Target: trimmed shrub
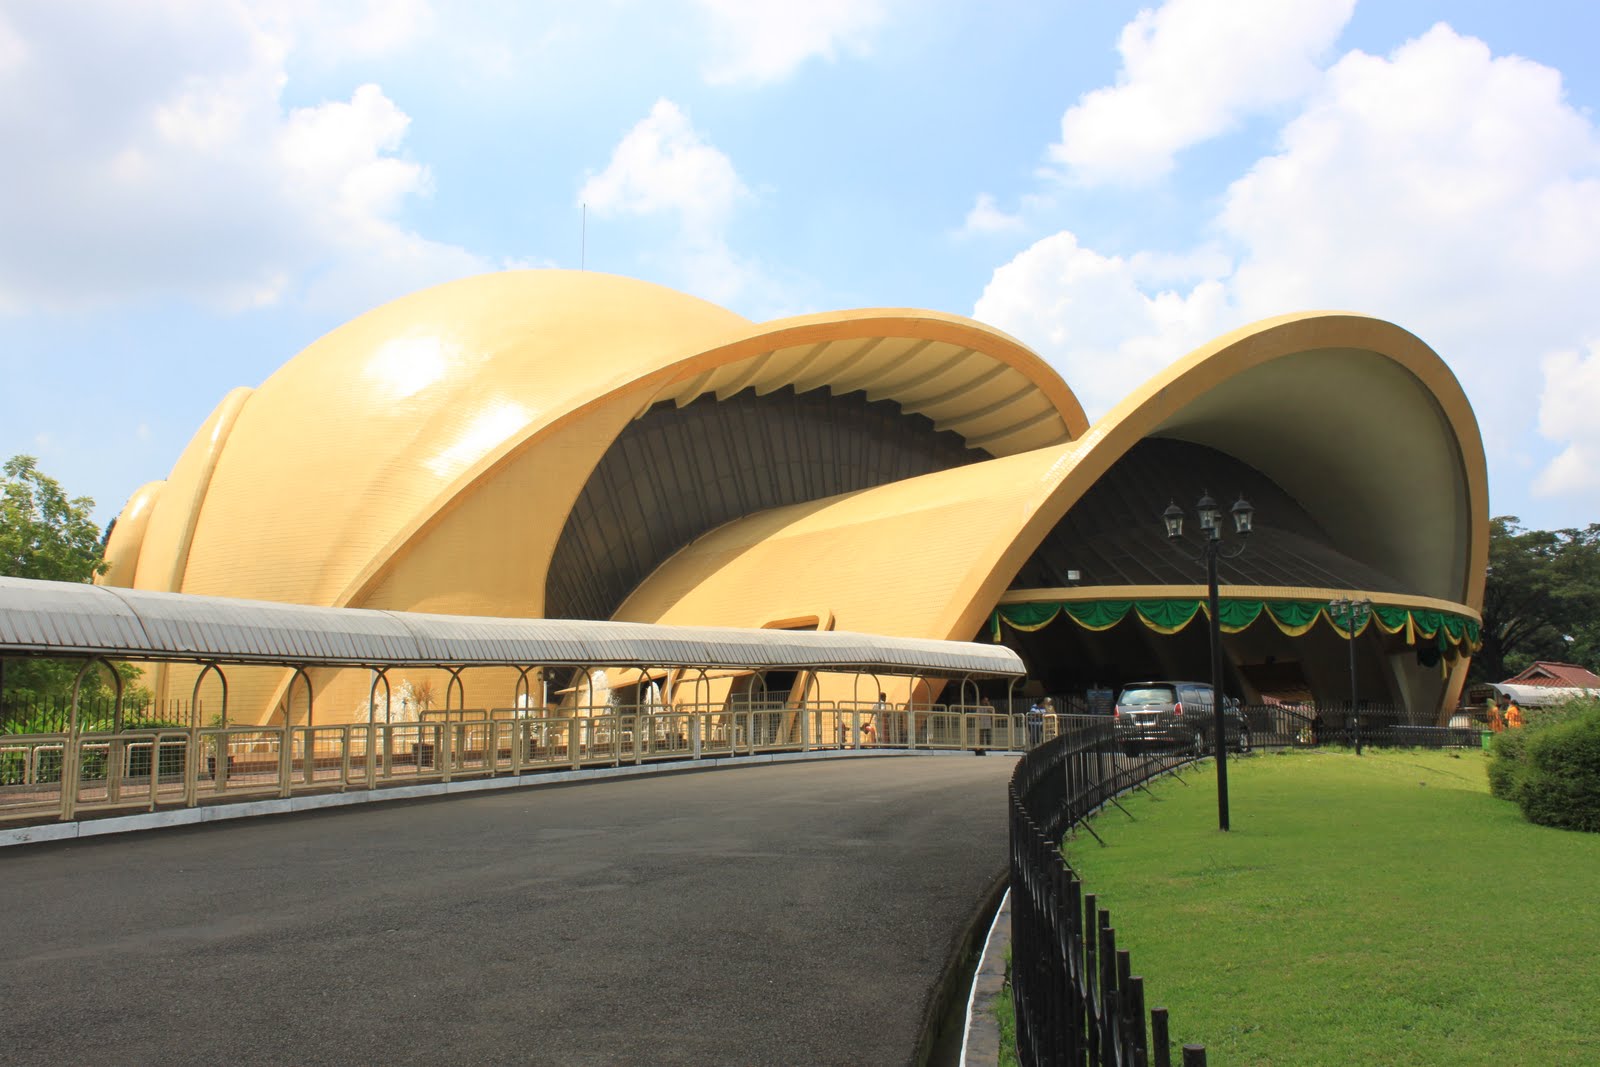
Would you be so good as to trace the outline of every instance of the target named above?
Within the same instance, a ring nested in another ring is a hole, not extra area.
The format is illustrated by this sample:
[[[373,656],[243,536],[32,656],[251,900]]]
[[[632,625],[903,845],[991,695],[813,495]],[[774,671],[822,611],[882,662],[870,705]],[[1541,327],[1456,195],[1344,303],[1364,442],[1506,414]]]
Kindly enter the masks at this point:
[[[1532,732],[1526,740],[1524,754],[1512,776],[1513,788],[1526,819],[1539,825],[1600,833],[1600,708],[1591,707],[1558,723]]]
[[[1521,782],[1526,769],[1528,744],[1533,736],[1567,722],[1600,713],[1600,699],[1581,698],[1548,707],[1531,708],[1524,712],[1527,725],[1520,729],[1513,729],[1494,735],[1490,744],[1487,771],[1491,794],[1497,798],[1518,801]]]
[[[1530,728],[1505,731],[1495,735],[1491,743],[1487,773],[1491,794],[1497,798],[1514,801],[1518,799],[1521,778],[1525,767],[1527,743],[1534,731]]]

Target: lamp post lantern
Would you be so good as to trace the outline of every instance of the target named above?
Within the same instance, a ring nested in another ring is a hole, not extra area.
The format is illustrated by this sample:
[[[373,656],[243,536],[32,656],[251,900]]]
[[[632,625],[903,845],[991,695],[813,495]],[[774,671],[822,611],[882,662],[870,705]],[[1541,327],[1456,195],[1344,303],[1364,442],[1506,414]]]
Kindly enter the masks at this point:
[[[1211,665],[1211,681],[1215,755],[1217,767],[1219,830],[1230,830],[1226,748],[1226,706],[1222,688],[1223,660],[1220,620],[1218,558],[1234,558],[1242,554],[1253,525],[1253,507],[1241,496],[1230,510],[1234,525],[1234,533],[1241,539],[1231,551],[1222,546],[1222,511],[1208,492],[1204,492],[1196,507],[1202,541],[1200,556],[1190,557],[1206,565]],[[1167,537],[1176,544],[1183,541],[1184,511],[1173,502],[1162,514]]]
[[[1366,599],[1337,598],[1329,602],[1330,615],[1337,626],[1346,630],[1349,657],[1350,703],[1356,755],[1362,755],[1362,741],[1358,700],[1355,649],[1355,638],[1358,624],[1364,622],[1372,607],[1372,600]]]

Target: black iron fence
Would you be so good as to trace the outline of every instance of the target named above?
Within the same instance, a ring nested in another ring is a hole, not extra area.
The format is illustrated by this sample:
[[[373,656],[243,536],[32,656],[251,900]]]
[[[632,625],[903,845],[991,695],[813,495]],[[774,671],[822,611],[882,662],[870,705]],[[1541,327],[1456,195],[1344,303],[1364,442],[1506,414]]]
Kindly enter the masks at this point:
[[[1433,712],[1410,712],[1400,706],[1363,702],[1357,708],[1346,703],[1238,705],[1231,703],[1226,735],[1231,749],[1313,747],[1319,745],[1394,747],[1453,748],[1478,746],[1488,725],[1475,713],[1461,712],[1452,718],[1450,726],[1440,726]],[[1089,714],[1086,700],[1079,694],[1052,695],[1051,706],[1065,715]],[[997,707],[1022,715],[1035,703],[1034,699],[1018,697],[996,702]],[[1208,708],[1201,708],[1198,716],[1191,707],[1188,717],[1197,723],[1197,732],[1209,734],[1212,722]],[[1142,748],[1155,748],[1163,736],[1187,740],[1192,734],[1164,730],[1160,735],[1144,738]],[[1125,738],[1138,730],[1124,731]]]
[[[1438,726],[1432,715],[1417,715],[1395,706],[1363,704],[1354,708],[1347,704],[1323,704],[1302,706],[1254,705],[1243,708],[1254,748],[1312,747],[1322,745],[1441,748],[1478,747],[1483,732],[1480,724],[1471,720],[1465,725]]]
[[[22,736],[67,733],[73,717],[70,697],[20,697],[8,693],[0,699],[0,787],[61,781],[63,749],[46,747],[35,751],[26,746],[5,744],[7,740]],[[79,731],[87,734],[137,730],[181,729],[190,726],[193,708],[188,701],[180,700],[136,706],[124,703],[119,719],[114,696],[100,691],[80,697],[77,720]],[[82,774],[85,779],[105,778],[106,749],[93,748],[83,756]],[[163,743],[157,771],[163,775],[180,773],[182,762],[178,745]],[[126,773],[133,776],[149,776],[150,750],[146,747],[130,751]]]
[[[1021,757],[1010,783],[1010,840],[1012,907],[1012,979],[1019,1059],[1025,1065],[1170,1067],[1172,1053],[1165,1008],[1146,1009],[1142,978],[1132,973],[1129,952],[1118,949],[1109,911],[1100,908],[1062,857],[1059,846],[1064,831],[1122,793],[1155,776],[1174,769],[1193,755],[1153,753],[1129,758],[1119,748],[1112,720],[1105,716],[1074,716],[1063,719],[1061,734]],[[1182,1063],[1189,1067],[1205,1064],[1202,1046],[1185,1046]]]
[[[109,732],[116,729],[181,728],[191,725],[192,706],[190,701],[180,699],[162,702],[124,703],[119,724],[115,697],[110,693],[100,691],[80,696],[78,712],[78,727],[83,732]],[[62,733],[68,731],[72,710],[69,696],[0,695],[0,734]]]

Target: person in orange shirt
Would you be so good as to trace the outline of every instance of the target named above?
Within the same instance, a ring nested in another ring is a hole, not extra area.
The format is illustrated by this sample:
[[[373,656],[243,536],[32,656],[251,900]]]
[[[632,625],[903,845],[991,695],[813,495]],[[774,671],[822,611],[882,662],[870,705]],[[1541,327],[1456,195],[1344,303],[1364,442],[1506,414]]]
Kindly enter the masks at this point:
[[[1500,702],[1491,704],[1488,710],[1488,721],[1489,729],[1495,733],[1503,732],[1505,728],[1505,723],[1502,712],[1501,707],[1509,698],[1502,696]]]
[[[1514,698],[1511,698],[1507,705],[1504,718],[1506,727],[1513,729],[1519,729],[1525,724],[1519,707]]]

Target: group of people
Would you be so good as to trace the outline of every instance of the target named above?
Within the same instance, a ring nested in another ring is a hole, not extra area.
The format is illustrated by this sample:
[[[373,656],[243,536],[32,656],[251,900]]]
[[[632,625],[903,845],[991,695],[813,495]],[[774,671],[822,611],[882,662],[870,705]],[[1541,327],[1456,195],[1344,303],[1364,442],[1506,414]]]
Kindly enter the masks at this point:
[[[1524,725],[1524,719],[1520,708],[1514,697],[1502,692],[1497,701],[1492,695],[1487,701],[1487,719],[1490,731],[1500,733],[1508,729],[1518,729]]]

